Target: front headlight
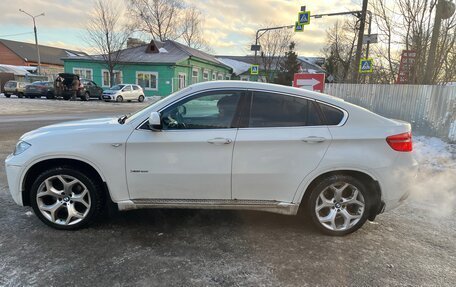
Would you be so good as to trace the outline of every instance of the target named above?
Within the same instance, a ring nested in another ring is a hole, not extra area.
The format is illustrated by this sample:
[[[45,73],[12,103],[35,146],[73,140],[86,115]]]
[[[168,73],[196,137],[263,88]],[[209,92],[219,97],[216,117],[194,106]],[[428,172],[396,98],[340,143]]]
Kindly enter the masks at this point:
[[[20,141],[16,144],[15,149],[13,154],[16,155],[18,155],[22,153],[28,149],[28,148],[32,145],[24,141]]]

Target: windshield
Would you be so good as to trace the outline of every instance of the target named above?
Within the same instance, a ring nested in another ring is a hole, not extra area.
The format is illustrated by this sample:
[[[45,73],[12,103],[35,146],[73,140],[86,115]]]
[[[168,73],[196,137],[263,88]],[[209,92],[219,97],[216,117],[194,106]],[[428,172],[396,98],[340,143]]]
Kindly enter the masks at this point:
[[[120,90],[126,85],[116,85],[112,87],[111,86],[110,90]]]

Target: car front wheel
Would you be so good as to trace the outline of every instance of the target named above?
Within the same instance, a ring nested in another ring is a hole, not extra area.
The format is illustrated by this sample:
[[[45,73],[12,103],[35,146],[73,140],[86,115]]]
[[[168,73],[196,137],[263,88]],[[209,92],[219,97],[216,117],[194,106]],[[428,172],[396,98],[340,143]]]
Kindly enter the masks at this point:
[[[117,96],[116,99],[117,102],[123,102],[123,97],[121,96]]]
[[[365,186],[360,180],[351,176],[343,175],[334,175],[318,183],[311,192],[307,205],[307,209],[313,222],[318,229],[326,234],[334,236],[342,236],[353,232],[360,228],[367,220],[369,212],[368,207],[371,199]]]
[[[70,167],[56,167],[43,172],[34,182],[31,189],[30,200],[33,209],[38,218],[46,224],[56,229],[71,230],[79,229],[86,226],[94,221],[101,211],[103,206],[102,188],[98,183],[86,175]]]

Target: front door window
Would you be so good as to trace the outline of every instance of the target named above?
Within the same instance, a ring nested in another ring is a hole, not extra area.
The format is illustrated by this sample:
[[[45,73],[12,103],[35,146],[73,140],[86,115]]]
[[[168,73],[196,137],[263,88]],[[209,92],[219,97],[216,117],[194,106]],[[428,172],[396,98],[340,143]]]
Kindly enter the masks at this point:
[[[220,91],[218,92],[211,92],[199,94],[188,98],[181,101],[162,112],[163,130],[187,129],[211,129],[230,128],[235,126],[234,120],[240,98],[244,91]]]

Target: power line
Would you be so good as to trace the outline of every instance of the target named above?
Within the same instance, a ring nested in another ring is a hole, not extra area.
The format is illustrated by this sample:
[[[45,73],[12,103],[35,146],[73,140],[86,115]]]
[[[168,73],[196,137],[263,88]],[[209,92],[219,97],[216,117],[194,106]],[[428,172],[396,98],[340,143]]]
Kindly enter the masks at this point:
[[[23,35],[29,34],[33,34],[33,32],[26,32],[22,33],[13,34],[5,35],[0,35],[0,37],[9,37]]]

